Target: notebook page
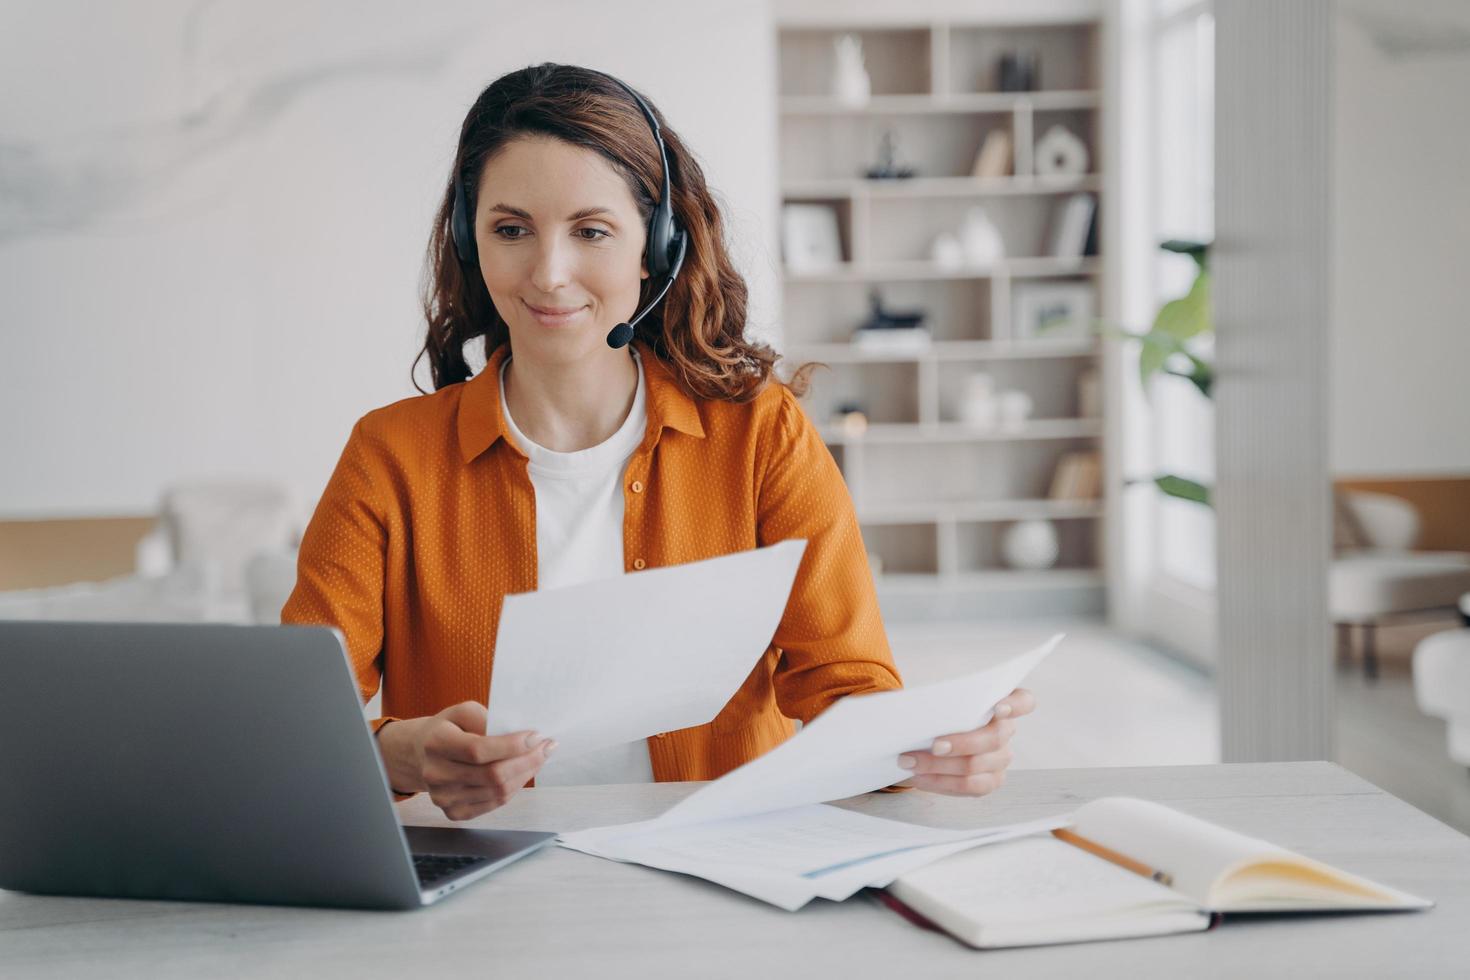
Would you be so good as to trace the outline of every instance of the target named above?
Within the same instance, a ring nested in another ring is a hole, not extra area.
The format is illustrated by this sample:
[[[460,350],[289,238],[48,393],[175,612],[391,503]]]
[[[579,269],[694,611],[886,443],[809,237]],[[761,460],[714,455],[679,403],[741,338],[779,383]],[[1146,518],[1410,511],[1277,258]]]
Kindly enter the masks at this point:
[[[1010,841],[960,853],[903,876],[890,886],[890,892],[920,913],[967,939],[990,944],[1008,944],[1008,937],[1026,942],[1062,941],[1116,934],[1136,935],[1157,932],[1166,920],[1174,931],[1206,927],[1210,916],[1194,903],[1170,889],[1047,835]],[[1127,922],[1162,918],[1154,928]]]
[[[1073,830],[1083,837],[1171,876],[1173,888],[1203,906],[1211,907],[1211,887],[1226,872],[1249,860],[1277,857],[1293,858],[1292,854],[1261,839],[1246,836],[1147,800],[1108,796],[1083,805],[1073,816]]]
[[[1151,802],[1127,798],[1103,798],[1084,805],[1073,817],[1073,829],[1080,835],[1173,876],[1172,887],[1215,911],[1300,911],[1333,909],[1382,910],[1432,907],[1432,902],[1351,874],[1277,846]]]

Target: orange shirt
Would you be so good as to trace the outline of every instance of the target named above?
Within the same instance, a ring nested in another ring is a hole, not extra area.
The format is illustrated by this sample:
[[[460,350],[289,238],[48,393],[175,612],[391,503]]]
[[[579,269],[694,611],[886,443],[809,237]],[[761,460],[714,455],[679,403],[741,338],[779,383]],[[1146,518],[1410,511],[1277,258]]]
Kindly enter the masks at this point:
[[[282,623],[335,625],[343,632],[365,701],[383,684],[384,719],[426,716],[463,700],[487,701],[502,596],[537,589],[535,499],[526,456],[511,438],[500,405],[499,368],[509,350],[503,345],[474,379],[372,411],[357,422],[301,542],[296,586],[282,611]],[[714,779],[779,744],[794,731],[790,718],[809,721],[843,695],[897,688],[902,684],[892,661],[851,500],[833,459],[792,393],[774,383],[747,404],[693,398],[678,386],[667,363],[639,344],[646,379],[647,431],[624,473],[624,571],[697,561],[795,538],[809,541],[791,595],[771,645],[726,707],[709,723],[648,739],[652,770],[659,781]]]

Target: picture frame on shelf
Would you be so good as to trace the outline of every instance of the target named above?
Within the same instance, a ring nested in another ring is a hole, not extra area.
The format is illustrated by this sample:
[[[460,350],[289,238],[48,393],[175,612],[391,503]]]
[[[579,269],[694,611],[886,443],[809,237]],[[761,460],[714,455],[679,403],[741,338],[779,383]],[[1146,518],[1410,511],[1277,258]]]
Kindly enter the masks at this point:
[[[1019,341],[1040,340],[1083,340],[1092,337],[1095,305],[1094,286],[1084,282],[1024,282],[1015,284],[1012,299],[1012,338]]]
[[[782,209],[782,241],[786,267],[793,272],[813,272],[834,269],[843,263],[839,214],[833,205],[812,203],[788,203]]]

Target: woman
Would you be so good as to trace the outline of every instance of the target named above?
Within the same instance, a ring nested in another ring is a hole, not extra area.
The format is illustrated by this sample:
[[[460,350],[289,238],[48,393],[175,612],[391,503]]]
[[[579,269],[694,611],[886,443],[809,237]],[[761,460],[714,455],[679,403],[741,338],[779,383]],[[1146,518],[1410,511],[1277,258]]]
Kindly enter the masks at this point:
[[[781,625],[754,671],[712,722],[547,767],[540,782],[713,779],[773,747],[840,697],[899,687],[852,505],[832,458],[794,398],[806,385],[801,372],[789,386],[773,378],[774,352],[744,338],[746,288],[725,250],[721,216],[692,155],[643,100],[615,79],[589,69],[547,64],[504,75],[482,93],[467,116],[427,255],[425,348],[436,391],[376,410],[358,421],[302,541],[296,587],[282,612],[283,623],[328,623],[342,630],[365,700],[383,683],[385,717],[373,723],[391,784],[400,795],[423,791],[452,819],[467,819],[502,804],[543,769],[556,744],[531,732],[486,737],[485,707],[502,596],[724,555],[795,537],[809,540]],[[993,723],[900,758],[917,788],[979,795],[1002,784],[1014,718],[1032,709],[1031,695],[1018,690],[1003,702]],[[488,367],[472,378],[462,349],[482,340]]]

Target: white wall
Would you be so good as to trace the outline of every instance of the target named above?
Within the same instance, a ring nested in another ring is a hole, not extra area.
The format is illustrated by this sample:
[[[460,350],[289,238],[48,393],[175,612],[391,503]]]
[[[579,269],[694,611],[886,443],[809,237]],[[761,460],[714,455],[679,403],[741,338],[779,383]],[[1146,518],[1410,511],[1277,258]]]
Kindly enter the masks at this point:
[[[1331,469],[1342,476],[1433,475],[1470,472],[1470,279],[1465,272],[1470,244],[1470,48],[1444,43],[1470,35],[1470,5],[1410,4],[1377,0],[1338,7],[1335,94],[1335,318],[1331,347]]]
[[[182,478],[243,474],[283,479],[309,508],[321,491],[354,420],[373,407],[415,394],[407,370],[423,338],[417,295],[423,252],[464,111],[487,82],[505,71],[545,60],[581,63],[614,72],[649,95],[699,156],[709,181],[726,203],[736,255],[752,286],[752,329],[775,340],[776,206],[773,30],[765,1],[647,2],[461,0],[414,6],[382,0],[260,4],[237,0],[111,5],[69,1],[7,10],[0,51],[0,518],[151,513],[163,486]]]

